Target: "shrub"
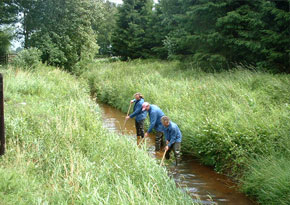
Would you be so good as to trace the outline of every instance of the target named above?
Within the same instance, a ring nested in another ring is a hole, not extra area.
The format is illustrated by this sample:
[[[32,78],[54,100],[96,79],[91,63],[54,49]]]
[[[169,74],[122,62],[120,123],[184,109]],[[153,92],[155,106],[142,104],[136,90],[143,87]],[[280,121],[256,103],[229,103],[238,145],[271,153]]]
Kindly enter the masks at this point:
[[[17,67],[23,68],[26,69],[34,69],[39,65],[41,58],[41,51],[36,48],[28,48],[30,49],[25,49],[18,53],[18,55],[13,59],[12,64],[13,65]]]

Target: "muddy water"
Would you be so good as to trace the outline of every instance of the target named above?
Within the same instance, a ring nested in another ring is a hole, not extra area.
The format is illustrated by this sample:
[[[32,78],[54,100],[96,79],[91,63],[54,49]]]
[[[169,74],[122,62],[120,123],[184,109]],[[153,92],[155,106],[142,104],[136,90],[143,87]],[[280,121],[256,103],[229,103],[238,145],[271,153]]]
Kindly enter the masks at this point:
[[[166,165],[170,176],[173,177],[178,187],[179,187],[188,193],[194,200],[203,204],[240,205],[245,205],[256,204],[249,199],[244,195],[238,192],[234,183],[224,176],[216,173],[209,167],[201,165],[198,160],[188,156],[182,156],[182,161],[177,167],[171,162],[167,165]],[[134,137],[136,142],[140,142],[140,139],[136,139],[136,134],[135,123],[133,119],[128,120],[125,126],[125,129],[122,129],[124,125],[125,114],[114,108],[104,104],[98,103],[103,113],[104,126],[111,131],[118,132]],[[155,152],[155,139],[152,134],[146,141],[149,154],[153,157],[161,159],[163,155],[163,152]]]

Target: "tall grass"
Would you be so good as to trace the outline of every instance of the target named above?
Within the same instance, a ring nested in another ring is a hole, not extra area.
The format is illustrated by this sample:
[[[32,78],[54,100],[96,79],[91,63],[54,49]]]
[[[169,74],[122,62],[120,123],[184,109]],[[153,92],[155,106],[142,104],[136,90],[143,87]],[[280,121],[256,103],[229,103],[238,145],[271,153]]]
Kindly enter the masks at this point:
[[[46,67],[38,67],[36,72],[25,72],[21,70],[9,69],[4,71],[6,120],[7,152],[0,160],[0,204],[192,204],[192,200],[182,192],[177,189],[173,180],[168,178],[165,170],[157,165],[154,160],[149,157],[145,150],[141,150],[128,138],[110,133],[102,127],[99,108],[91,101],[86,83],[80,82],[70,75],[59,70]]]
[[[249,170],[245,174],[242,179],[242,190],[246,193],[256,198],[262,204],[274,204],[285,205],[289,204],[290,198],[290,151],[288,155],[282,156],[260,157],[256,159],[250,161],[249,166]]]
[[[232,71],[216,73],[206,73],[194,68],[181,69],[178,62],[142,61],[138,60],[131,62],[99,63],[90,65],[87,71],[83,73],[81,77],[87,80],[92,93],[96,94],[98,99],[120,109],[125,112],[129,101],[134,93],[138,91],[144,94],[146,101],[157,105],[179,125],[183,134],[183,151],[199,156],[205,164],[214,166],[217,171],[225,171],[240,179],[242,172],[249,169],[249,160],[257,156],[269,157],[278,152],[282,156],[289,155],[290,139],[290,108],[289,104],[290,88],[290,75],[276,75],[248,70],[238,67]],[[258,171],[262,173],[269,169],[265,167]]]

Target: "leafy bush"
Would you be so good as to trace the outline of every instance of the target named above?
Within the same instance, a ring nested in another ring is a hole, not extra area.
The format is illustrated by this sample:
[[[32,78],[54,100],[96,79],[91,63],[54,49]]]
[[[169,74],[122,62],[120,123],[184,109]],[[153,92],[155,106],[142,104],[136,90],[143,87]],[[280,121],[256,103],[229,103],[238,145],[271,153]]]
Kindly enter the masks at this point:
[[[27,69],[34,69],[39,65],[40,61],[41,57],[40,59],[42,53],[36,48],[28,48],[30,49],[25,49],[18,53],[18,55],[13,59],[12,64],[16,67]]]
[[[5,30],[3,32],[0,27],[0,57],[2,57],[6,54],[8,53],[9,49],[11,43],[10,42],[12,39],[12,34],[8,33],[10,32]]]

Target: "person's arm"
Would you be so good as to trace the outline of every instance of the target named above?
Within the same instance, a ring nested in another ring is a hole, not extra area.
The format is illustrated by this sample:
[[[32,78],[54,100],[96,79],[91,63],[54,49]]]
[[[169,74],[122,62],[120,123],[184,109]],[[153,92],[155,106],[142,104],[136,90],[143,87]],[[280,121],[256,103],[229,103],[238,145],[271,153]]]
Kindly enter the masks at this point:
[[[150,125],[148,131],[147,129],[147,133],[148,133],[152,132],[153,128],[154,128],[157,121],[157,113],[153,112],[151,112],[150,117]]]
[[[166,146],[171,147],[172,145],[173,144],[176,142],[178,131],[177,133],[176,129],[173,129],[170,133],[171,137],[170,135],[171,138],[168,145]]]
[[[166,140],[167,141],[169,141],[169,138],[168,133],[165,129],[165,127],[163,132]]]
[[[137,99],[134,99],[130,101],[131,104],[137,101],[135,100]]]
[[[133,118],[142,112],[142,105],[139,103],[138,103],[135,110],[130,116],[130,118]]]

